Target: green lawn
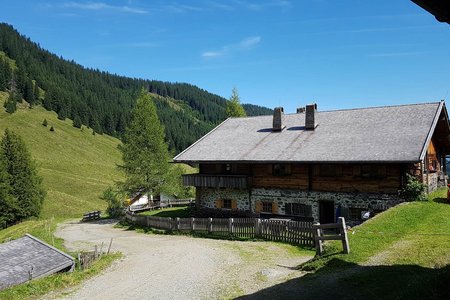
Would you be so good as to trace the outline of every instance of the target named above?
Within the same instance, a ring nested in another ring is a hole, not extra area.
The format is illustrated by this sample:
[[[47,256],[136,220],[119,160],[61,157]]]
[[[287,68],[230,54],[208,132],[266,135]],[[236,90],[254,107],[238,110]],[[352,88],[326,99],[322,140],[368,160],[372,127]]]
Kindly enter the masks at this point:
[[[290,291],[295,288],[306,299],[450,299],[450,205],[441,202],[446,192],[445,188],[430,195],[433,199],[429,201],[404,203],[381,214],[354,228],[349,234],[349,239],[351,251],[349,255],[342,254],[342,245],[337,242],[326,243],[324,255],[302,265],[299,269],[313,272],[301,278],[281,284],[258,294],[259,297],[276,294],[281,298],[285,296],[289,299]]]
[[[175,218],[177,217],[182,218],[186,218],[191,217],[192,210],[193,209],[187,206],[183,206],[181,207],[164,208],[162,209],[156,210],[152,210],[141,213],[141,215],[146,215],[160,217],[170,217]]]
[[[40,106],[30,109],[21,107],[13,114],[6,113],[3,108],[3,104],[8,94],[0,91],[0,136],[2,136],[5,128],[9,128],[20,135],[24,140],[33,158],[37,162],[39,174],[43,177],[43,182],[47,192],[41,217],[46,218],[54,216],[58,218],[81,217],[84,212],[92,210],[104,210],[107,204],[98,198],[106,188],[122,178],[115,166],[121,162],[121,155],[118,149],[119,140],[105,135],[92,135],[92,130],[85,127],[81,130],[73,127],[70,119],[63,121],[57,119],[56,113],[47,111]],[[44,118],[49,122],[47,127],[42,125]],[[51,125],[55,128],[54,132],[49,131]]]

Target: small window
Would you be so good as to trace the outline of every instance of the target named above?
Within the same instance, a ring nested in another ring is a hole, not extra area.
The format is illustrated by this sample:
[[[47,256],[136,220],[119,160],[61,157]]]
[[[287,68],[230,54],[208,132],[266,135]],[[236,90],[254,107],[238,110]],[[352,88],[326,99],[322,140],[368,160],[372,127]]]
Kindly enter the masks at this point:
[[[232,165],[229,163],[225,163],[227,164],[222,164],[222,172],[225,173],[232,173]]]
[[[271,213],[272,213],[272,202],[262,202],[262,212]]]
[[[222,208],[227,209],[232,209],[232,200],[230,199],[225,199],[223,200],[223,204]]]
[[[438,162],[436,156],[437,155],[429,155],[428,164],[428,168],[430,172],[436,172],[438,169]]]
[[[342,176],[342,167],[341,165],[331,164],[323,164],[321,165],[320,166],[320,176],[323,177],[338,177]]]
[[[291,175],[291,165],[289,164],[273,164],[272,173],[275,176],[286,176]]]
[[[292,215],[299,216],[308,217],[312,215],[312,212],[311,205],[302,204],[298,203],[286,203],[285,210],[286,215]]]
[[[349,219],[353,221],[361,221],[362,219],[362,213],[364,209],[360,208],[349,208]]]

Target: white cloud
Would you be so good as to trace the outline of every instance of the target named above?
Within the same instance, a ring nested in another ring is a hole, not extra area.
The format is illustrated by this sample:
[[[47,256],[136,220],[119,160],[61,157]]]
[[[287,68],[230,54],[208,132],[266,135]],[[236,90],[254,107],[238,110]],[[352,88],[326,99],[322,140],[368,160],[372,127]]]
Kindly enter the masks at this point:
[[[261,39],[261,37],[257,36],[253,36],[255,37],[249,37],[244,39],[239,43],[239,47],[245,49],[249,49],[255,46],[260,43]]]
[[[225,54],[225,52],[223,51],[207,51],[202,53],[202,57],[207,58],[213,58],[221,56]]]
[[[75,2],[71,1],[73,2],[67,2],[63,4],[63,7],[68,8],[72,8],[85,10],[100,11],[113,11],[127,13],[142,14],[146,14],[149,12],[146,10],[137,8],[133,8],[129,6],[117,6],[111,5],[101,2]]]
[[[177,3],[173,3],[173,4],[165,6],[161,9],[162,11],[176,13],[196,12],[205,10],[202,7],[190,5],[186,5]]]
[[[201,55],[203,58],[210,59],[226,55],[232,53],[243,51],[246,51],[251,49],[258,45],[261,41],[261,37],[259,36],[251,36],[253,37],[249,37],[245,38],[237,43],[227,45],[223,46],[220,50],[210,51],[204,51]]]

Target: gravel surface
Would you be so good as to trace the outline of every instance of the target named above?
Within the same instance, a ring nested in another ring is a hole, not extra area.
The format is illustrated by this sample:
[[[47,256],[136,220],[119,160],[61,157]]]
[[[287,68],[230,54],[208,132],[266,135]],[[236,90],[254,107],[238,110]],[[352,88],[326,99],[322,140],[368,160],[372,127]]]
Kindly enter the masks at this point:
[[[93,250],[94,245],[100,246],[103,242],[103,250],[107,249],[111,238],[113,238],[111,251],[119,251],[124,254],[124,258],[115,263],[102,274],[91,279],[74,290],[56,296],[66,295],[66,299],[209,299],[226,298],[253,293],[292,278],[304,275],[294,268],[312,256],[291,255],[285,246],[266,242],[241,242],[195,238],[183,236],[144,234],[113,227],[112,221],[102,221],[94,223],[69,222],[60,225],[55,235],[64,239],[66,247],[72,251]]]

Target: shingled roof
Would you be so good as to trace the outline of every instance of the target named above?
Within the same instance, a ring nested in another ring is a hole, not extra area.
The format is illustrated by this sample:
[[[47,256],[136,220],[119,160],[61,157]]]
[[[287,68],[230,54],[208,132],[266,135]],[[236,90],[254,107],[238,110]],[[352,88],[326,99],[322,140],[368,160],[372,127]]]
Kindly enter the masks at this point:
[[[0,290],[28,281],[28,280],[47,276],[51,274],[65,270],[72,271],[75,264],[74,258],[36,238],[28,234],[26,236],[6,243],[0,244]]]
[[[213,130],[174,158],[174,162],[196,163],[205,162],[348,162],[418,162],[423,158],[441,113],[445,114],[448,125],[447,115],[444,102],[442,102],[343,110],[316,112],[317,127],[313,130],[305,130],[305,113],[289,114],[284,116],[285,129],[280,132],[272,131],[272,116],[264,116],[227,119]]]

